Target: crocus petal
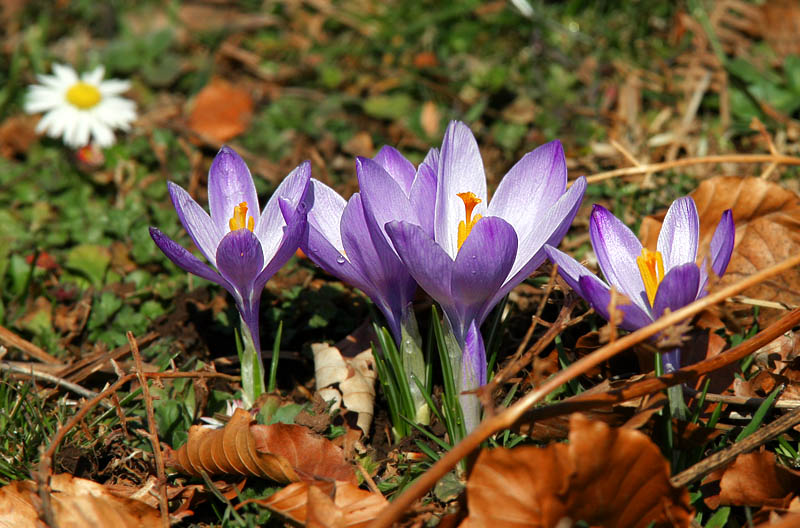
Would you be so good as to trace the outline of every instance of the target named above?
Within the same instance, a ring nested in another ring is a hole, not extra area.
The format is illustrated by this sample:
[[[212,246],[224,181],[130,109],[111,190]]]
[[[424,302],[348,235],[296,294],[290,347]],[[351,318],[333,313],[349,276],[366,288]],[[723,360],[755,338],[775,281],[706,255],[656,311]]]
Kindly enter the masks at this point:
[[[475,208],[473,214],[485,214],[487,197],[485,174],[482,160],[477,143],[470,129],[462,122],[454,121],[449,124],[444,136],[437,175],[437,184],[435,222],[435,239],[452,259],[458,253],[458,223],[466,218],[464,202],[458,197],[459,193],[471,192],[482,201]]]
[[[732,212],[729,208],[723,214],[712,238],[710,245],[710,252],[712,261],[711,265],[714,272],[718,276],[722,276],[726,270],[729,263],[734,246],[735,238],[735,227]]]
[[[227,234],[221,241],[217,250],[217,266],[222,276],[235,287],[238,293],[238,297],[247,303],[251,301],[254,281],[264,266],[264,258],[260,243],[254,233],[246,229],[238,229]]]
[[[226,281],[217,273],[187,250],[162,233],[160,230],[154,227],[150,227],[149,231],[152,238],[156,244],[169,259],[180,268],[188,272],[215,283],[228,287]]]
[[[294,209],[307,198],[313,200],[313,193],[308,195],[309,191],[311,175],[311,166],[309,162],[304,162],[297,167],[283,180],[269,199],[255,225],[254,232],[261,244],[266,260],[270,260],[277,250],[283,238],[286,223],[280,209],[279,203],[280,199],[287,200]]]
[[[451,305],[451,292],[450,285],[454,262],[441,247],[432,238],[428,236],[420,226],[406,222],[394,221],[386,224],[386,230],[390,237],[396,250],[411,275],[421,287],[439,303],[445,305]]]
[[[298,205],[285,198],[280,197],[278,201],[286,226],[282,231],[283,235],[274,254],[270,256],[265,265],[254,281],[254,290],[258,296],[266,283],[296,252],[308,230],[307,223],[306,207],[303,199]]]
[[[486,383],[487,371],[485,348],[481,334],[475,320],[472,320],[465,337],[462,353],[459,391],[472,391]],[[477,426],[480,419],[480,402],[475,394],[460,394],[459,397],[465,422],[466,431],[473,431]]]
[[[614,286],[646,312],[649,308],[644,291],[644,284],[635,259],[642,254],[642,245],[630,229],[626,226],[609,211],[600,205],[595,205],[590,218],[590,237],[600,267],[608,283]]]
[[[229,221],[233,214],[235,206],[245,201],[248,208],[248,217],[252,215],[257,225],[259,218],[259,206],[255,186],[249,170],[243,159],[231,147],[223,146],[215,157],[209,170],[208,181],[208,198],[211,217],[220,232],[225,233],[230,231]]]
[[[587,299],[586,295],[582,290],[580,286],[580,278],[584,276],[592,277],[598,281],[602,282],[589,270],[572,257],[549,245],[545,245],[545,251],[548,257],[554,264],[558,265],[558,273],[576,293],[583,298]]]
[[[545,213],[566,191],[567,174],[566,163],[563,149],[559,141],[552,141],[523,156],[502,179],[488,207],[487,214],[491,216],[498,216],[507,220],[519,234],[527,233],[539,227]]]
[[[334,190],[316,179],[312,179],[311,184],[314,204],[308,214],[309,226],[317,230],[319,234],[341,253],[343,249],[340,229],[341,217],[347,201]]]
[[[399,185],[407,196],[409,195],[416,171],[413,164],[408,160],[396,149],[387,145],[382,148],[375,157],[374,161],[382,167]]]
[[[363,202],[364,211],[369,221],[380,228],[381,235],[389,246],[392,247],[384,228],[386,223],[395,220],[419,224],[416,213],[412,208],[408,198],[396,181],[379,165],[371,159],[358,157],[356,161],[356,170],[358,178],[361,198]]]
[[[611,303],[611,292],[609,287],[594,276],[585,275],[580,277],[579,281],[581,290],[584,294],[584,299],[606,320],[610,319],[609,307]],[[632,331],[652,323],[652,319],[647,312],[643,311],[639,306],[631,302],[623,295],[617,294],[616,309],[623,312],[623,320],[618,326],[626,330]]]
[[[572,184],[571,188],[541,217],[541,224],[526,234],[517,233],[519,240],[519,244],[515,261],[508,278],[487,306],[485,311],[479,317],[479,322],[483,321],[493,306],[498,302],[510,291],[534,272],[543,263],[546,256],[544,249],[545,244],[555,245],[559,244],[569,228],[581,204],[586,186],[586,179],[581,177]]]
[[[697,255],[699,231],[699,219],[697,210],[693,199],[687,196],[675,200],[670,207],[664,219],[657,243],[657,250],[661,253],[666,272],[679,265],[696,261]]]
[[[461,322],[451,321],[457,326],[475,318],[503,284],[513,264],[517,251],[517,236],[512,226],[503,219],[496,217],[484,217],[475,224],[459,251],[454,264],[451,285],[451,291],[456,304],[464,311]]]
[[[412,184],[409,196],[411,206],[416,213],[419,223],[428,234],[433,238],[434,232],[437,181],[436,176],[436,168],[424,162],[419,167],[415,178]]]
[[[167,182],[168,189],[172,202],[185,229],[203,255],[214,265],[216,265],[215,259],[217,247],[225,232],[220,232],[204,209],[182,188],[171,182]]]
[[[653,315],[656,319],[661,316],[666,308],[674,311],[687,305],[696,300],[700,278],[700,272],[698,267],[693,261],[685,264],[676,266],[669,271],[659,285],[653,304]]]

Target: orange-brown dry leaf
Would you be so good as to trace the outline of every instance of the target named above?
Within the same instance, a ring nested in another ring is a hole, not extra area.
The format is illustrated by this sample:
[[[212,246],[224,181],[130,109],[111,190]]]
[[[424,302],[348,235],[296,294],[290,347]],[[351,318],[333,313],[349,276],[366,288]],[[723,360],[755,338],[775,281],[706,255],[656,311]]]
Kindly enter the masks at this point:
[[[199,476],[203,470],[209,475],[234,474],[266,478],[283,483],[305,480],[327,479],[356,482],[354,470],[345,460],[342,450],[326,439],[315,434],[306,427],[285,424],[255,425],[250,413],[238,408],[224,428],[216,429],[200,426],[192,426],[186,443],[177,450],[165,449],[166,464],[190,475]]]
[[[725,469],[720,482],[720,491],[719,502],[723,505],[745,505],[757,507],[764,506],[778,508],[786,508],[794,497],[800,492],[800,471],[792,470],[777,463],[773,452],[764,451],[738,455],[734,463]]]
[[[717,285],[712,287],[718,288],[735,283],[756,272],[766,268],[800,252],[800,198],[793,192],[775,183],[759,178],[743,178],[720,176],[703,181],[691,194],[697,206],[700,220],[700,240],[698,265],[707,253],[711,239],[722,214],[727,209],[732,209],[736,230],[735,247],[727,271]],[[744,291],[743,296],[795,306],[800,305],[800,268],[796,268]],[[645,247],[655,250],[659,232],[665,213],[644,218],[640,230],[640,237]],[[782,315],[781,311],[773,309],[762,309],[761,313],[769,319]],[[747,312],[751,314],[751,307],[746,307]]]
[[[119,528],[161,527],[159,511],[137,500],[122,498],[112,495],[102,484],[74,477],[68,474],[59,474],[52,477],[50,499],[55,520],[60,528],[84,528],[88,526],[111,526]],[[0,489],[0,525],[18,528],[38,528],[43,526],[37,513],[42,504],[34,481],[16,481]]]
[[[8,118],[0,124],[0,156],[7,158],[11,158],[17,154],[26,152],[32,143],[36,140],[37,136],[35,129],[38,119],[36,116],[23,115],[16,115]]]
[[[338,482],[300,482],[291,484],[268,498],[262,504],[274,512],[300,525],[330,528],[359,528],[367,526],[388,503],[382,495],[361,489],[351,482]]]
[[[616,527],[675,526],[689,526],[692,516],[687,489],[674,489],[669,482],[669,469],[657,446],[643,434],[634,430],[612,428],[602,423],[591,421],[579,414],[573,414],[570,419],[569,444],[554,444],[545,448],[531,447],[485,450],[481,452],[467,484],[467,499],[469,515],[461,527],[554,527],[566,516],[574,521],[585,520],[593,526]]]
[[[253,102],[250,94],[246,91],[221,78],[213,78],[200,92],[196,97],[188,121],[188,125],[190,129],[202,135],[224,142],[238,135],[247,129],[253,112]]]

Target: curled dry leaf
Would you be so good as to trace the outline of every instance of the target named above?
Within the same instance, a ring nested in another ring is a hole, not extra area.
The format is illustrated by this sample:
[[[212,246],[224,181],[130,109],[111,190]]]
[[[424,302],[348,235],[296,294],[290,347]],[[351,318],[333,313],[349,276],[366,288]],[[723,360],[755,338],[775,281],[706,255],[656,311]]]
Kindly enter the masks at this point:
[[[579,414],[572,414],[570,421],[569,444],[554,444],[545,448],[531,447],[484,450],[480,454],[467,484],[468,516],[461,528],[492,527],[555,527],[563,519],[584,520],[593,526],[616,527],[689,526],[692,516],[687,489],[674,489],[669,482],[669,466],[657,447],[643,434],[634,430],[612,428],[602,423],[592,421]]]
[[[274,512],[298,524],[309,527],[326,528],[360,528],[368,525],[387,504],[386,498],[379,494],[360,489],[354,483],[337,481],[339,482],[300,482],[291,484],[268,498],[262,504]]]
[[[202,89],[196,97],[188,121],[189,128],[199,134],[224,142],[238,135],[247,129],[253,112],[253,102],[250,94],[246,91],[221,78],[214,78]]]
[[[186,443],[177,450],[165,449],[166,464],[188,475],[199,476],[203,470],[210,475],[230,474],[266,478],[283,483],[305,480],[327,479],[356,482],[354,470],[345,460],[342,450],[326,439],[301,426],[285,424],[259,425],[254,423],[249,412],[238,408],[224,428],[216,429],[200,426],[192,426]]]
[[[116,528],[161,527],[160,513],[155,509],[137,500],[115,496],[101,484],[66,474],[59,474],[52,477],[50,499],[55,520],[60,528],[83,528],[87,526],[112,526]],[[41,500],[37,492],[37,485],[32,481],[16,481],[0,489],[0,526],[19,528],[37,528],[43,525],[39,519],[38,511],[41,507]]]
[[[712,288],[720,288],[740,281],[747,276],[766,268],[800,252],[800,198],[793,192],[775,183],[758,178],[720,177],[703,181],[691,194],[697,206],[700,220],[700,240],[698,264],[701,264],[722,214],[727,209],[732,209],[736,230],[735,246],[727,271],[719,282]],[[744,291],[745,297],[778,303],[794,307],[800,305],[800,269],[796,268]],[[659,232],[665,213],[644,218],[640,230],[640,238],[645,247],[655,251]],[[761,309],[763,324],[780,315],[781,311],[774,309]],[[746,313],[752,313],[752,307],[745,306]]]
[[[319,395],[326,401],[333,401],[332,410],[340,409],[344,412],[355,412],[357,417],[356,425],[366,435],[369,431],[373,416],[375,393],[374,387],[377,376],[374,359],[369,343],[373,336],[370,326],[362,326],[334,347],[323,343],[316,343],[311,345],[314,358],[316,384]]]
[[[704,488],[719,480],[720,495],[709,497],[705,502],[714,509],[719,505],[744,505],[758,507],[786,508],[800,490],[800,471],[792,470],[777,463],[774,453],[766,451],[740,454],[733,463],[725,469],[713,472],[704,482]]]

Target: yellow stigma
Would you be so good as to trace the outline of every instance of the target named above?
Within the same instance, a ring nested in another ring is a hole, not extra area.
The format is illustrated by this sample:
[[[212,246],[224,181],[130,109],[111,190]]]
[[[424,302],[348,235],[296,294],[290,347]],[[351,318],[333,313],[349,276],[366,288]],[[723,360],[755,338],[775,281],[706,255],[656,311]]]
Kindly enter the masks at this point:
[[[664,277],[664,267],[661,253],[657,251],[653,251],[643,248],[641,256],[637,257],[637,263],[644,285],[648,300],[651,306],[653,305],[657,290],[660,283]]]
[[[234,208],[233,216],[229,220],[229,226],[232,231],[245,228],[245,227],[252,232],[254,229],[254,220],[253,216],[247,217],[248,206],[246,202],[242,202]]]
[[[464,203],[466,214],[466,220],[459,223],[458,228],[458,237],[457,242],[459,250],[475,225],[482,217],[482,216],[478,214],[473,217],[472,214],[475,206],[481,202],[482,200],[478,198],[471,192],[457,193],[457,195]]]
[[[66,93],[66,100],[75,107],[86,110],[95,106],[101,101],[102,97],[98,88],[90,84],[80,81],[69,88]]]

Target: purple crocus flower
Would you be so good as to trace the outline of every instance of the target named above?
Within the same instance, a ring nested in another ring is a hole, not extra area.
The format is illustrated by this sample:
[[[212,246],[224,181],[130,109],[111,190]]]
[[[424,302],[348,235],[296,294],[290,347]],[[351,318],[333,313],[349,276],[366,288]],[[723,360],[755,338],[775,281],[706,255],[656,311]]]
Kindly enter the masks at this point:
[[[683,197],[674,201],[667,213],[660,232],[655,252],[646,250],[628,227],[602,206],[595,205],[590,218],[590,236],[599,266],[608,283],[602,281],[574,259],[552,247],[546,247],[547,255],[558,267],[559,272],[566,282],[602,316],[608,320],[611,296],[610,285],[627,297],[629,302],[621,301],[616,307],[624,315],[619,327],[632,331],[647,325],[662,315],[666,309],[674,311],[707,294],[708,266],[717,277],[725,272],[734,246],[735,230],[731,209],[723,213],[710,244],[710,254],[699,267],[696,263],[699,237],[699,220],[695,203],[691,197]],[[670,372],[680,367],[680,348],[662,355],[665,371]]]
[[[150,228],[151,237],[170,260],[182,269],[222,286],[233,296],[243,320],[250,332],[254,346],[260,357],[260,347],[258,317],[261,293],[266,283],[294,254],[306,229],[306,217],[309,206],[307,195],[311,173],[310,162],[302,163],[284,179],[260,213],[254,182],[248,168],[240,156],[231,148],[223,146],[211,164],[208,179],[208,195],[210,216],[182,187],[168,181],[168,190],[181,222],[194,243],[203,255],[218,271],[213,269],[154,227]]]
[[[402,220],[418,226],[426,232],[432,232],[438,151],[432,150],[417,169],[393,147],[385,146],[374,159],[360,157],[355,161],[360,190],[347,201],[328,186],[316,180],[312,180],[314,205],[308,215],[308,238],[300,245],[310,259],[331,274],[363,291],[382,311],[397,342],[401,341],[402,328],[417,286],[394,250],[384,227],[388,221]],[[382,203],[380,208],[368,209],[363,206],[366,201]]]
[[[388,223],[386,229],[398,254],[416,281],[442,306],[454,337],[463,352],[461,364],[461,390],[469,390],[486,383],[486,360],[482,342],[469,332],[476,333],[491,310],[507,293],[531,274],[546,258],[543,247],[546,243],[557,244],[563,238],[580,205],[586,186],[585,178],[580,178],[566,191],[567,173],[563,150],[558,140],[548,143],[525,155],[504,177],[489,204],[484,168],[476,140],[467,125],[453,121],[446,130],[437,166],[436,199],[432,232],[417,223],[399,218]],[[365,209],[385,218],[386,201],[379,198],[386,193],[376,191],[364,196]]]

